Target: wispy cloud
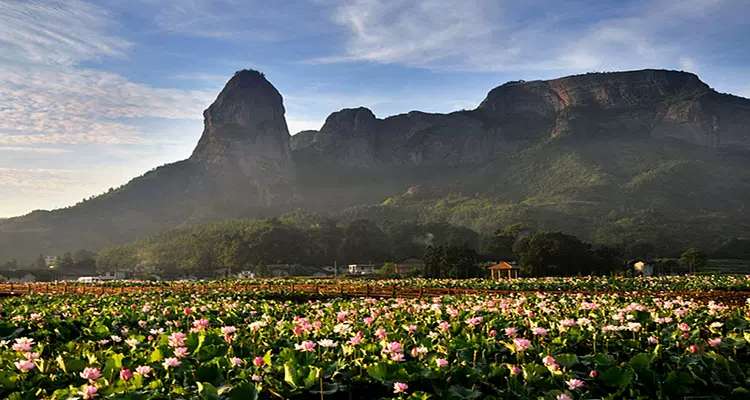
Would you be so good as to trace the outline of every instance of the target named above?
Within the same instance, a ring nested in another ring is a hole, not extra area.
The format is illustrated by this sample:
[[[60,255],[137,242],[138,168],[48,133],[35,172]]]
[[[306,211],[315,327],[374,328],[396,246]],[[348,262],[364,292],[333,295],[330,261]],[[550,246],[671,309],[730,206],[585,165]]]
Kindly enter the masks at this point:
[[[372,61],[441,70],[488,71],[567,71],[612,70],[645,67],[694,67],[706,50],[686,38],[700,38],[699,32],[722,23],[737,26],[744,22],[730,15],[740,11],[743,0],[695,0],[631,1],[606,3],[584,0],[565,2],[532,1],[523,3],[488,0],[429,0],[417,2],[402,0],[383,2],[376,0],[357,0],[338,5],[332,12],[332,21],[349,31],[343,53],[315,59],[314,62]]]
[[[131,119],[149,117],[190,119],[201,118],[201,112],[211,100],[214,94],[206,91],[159,88],[132,82],[117,74],[78,66],[80,62],[94,60],[104,57],[124,57],[130,43],[108,33],[109,28],[118,25],[104,9],[82,1],[0,1],[0,60],[4,59],[0,82],[0,144],[77,143],[133,144],[150,142]]]
[[[148,138],[139,138],[140,134],[138,127],[127,120],[136,118],[151,117],[186,119],[199,119],[203,110],[215,94],[208,91],[192,91],[156,88],[131,82],[116,74],[94,70],[60,66],[54,67],[38,66],[34,68],[11,66],[0,75],[0,103],[5,104],[0,109],[0,143],[56,143],[77,143],[81,141],[111,143],[145,143]],[[23,133],[28,136],[1,134],[10,131]]]
[[[6,151],[10,152],[31,153],[55,154],[68,153],[72,151],[69,149],[58,148],[38,147],[10,146],[0,146],[0,152]],[[0,139],[0,143],[2,143],[2,139]]]
[[[0,2],[0,57],[22,58],[33,62],[69,65],[82,60],[89,60],[104,57],[123,57],[125,52],[131,45],[128,41],[103,33],[108,26],[115,23],[104,9],[80,0],[11,0]]]
[[[272,42],[293,34],[294,30],[277,28],[281,26],[288,26],[293,23],[296,31],[305,25],[305,21],[297,18],[300,14],[294,14],[306,5],[303,2],[289,0],[285,1],[282,9],[278,3],[253,0],[140,0],[140,4],[148,8],[148,13],[159,31],[187,36],[235,41]]]

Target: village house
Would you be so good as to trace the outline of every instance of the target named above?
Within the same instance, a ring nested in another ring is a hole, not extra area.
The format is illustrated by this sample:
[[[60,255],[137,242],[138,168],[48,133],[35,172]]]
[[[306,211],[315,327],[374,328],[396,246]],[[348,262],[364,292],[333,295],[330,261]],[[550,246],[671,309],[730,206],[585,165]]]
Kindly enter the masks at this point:
[[[376,264],[348,264],[348,270],[350,275],[368,275],[376,273]]]
[[[394,262],[394,272],[399,275],[412,275],[416,271],[422,271],[424,268],[424,262],[420,259],[416,257],[411,256],[398,260]]]

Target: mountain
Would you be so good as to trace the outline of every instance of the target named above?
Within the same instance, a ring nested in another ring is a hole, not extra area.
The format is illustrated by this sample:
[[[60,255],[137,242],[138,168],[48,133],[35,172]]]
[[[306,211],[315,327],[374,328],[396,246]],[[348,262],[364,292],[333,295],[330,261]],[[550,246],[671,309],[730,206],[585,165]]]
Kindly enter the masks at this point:
[[[83,248],[95,250],[173,227],[208,221],[273,216],[296,207],[321,212],[345,221],[365,217],[380,221],[398,220],[445,221],[487,233],[503,225],[520,222],[539,229],[559,229],[601,242],[651,240],[667,246],[712,245],[750,231],[750,216],[744,206],[750,199],[750,100],[716,92],[694,75],[686,72],[655,70],[585,74],[546,81],[510,82],[492,89],[476,109],[443,114],[412,112],[380,119],[364,106],[331,113],[320,130],[289,136],[282,97],[260,72],[245,70],[234,75],[204,114],[204,131],[190,159],[156,168],[112,192],[63,210],[34,212],[25,216],[0,221],[0,259],[30,259],[39,253],[51,254]]]

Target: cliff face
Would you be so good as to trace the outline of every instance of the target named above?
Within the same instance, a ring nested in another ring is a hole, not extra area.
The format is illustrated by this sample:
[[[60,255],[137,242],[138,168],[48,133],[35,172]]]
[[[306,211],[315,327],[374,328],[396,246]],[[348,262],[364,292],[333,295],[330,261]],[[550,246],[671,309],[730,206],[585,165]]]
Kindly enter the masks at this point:
[[[485,163],[492,159],[501,158],[542,140],[569,135],[583,139],[615,137],[624,138],[672,138],[703,146],[715,148],[723,146],[750,147],[750,101],[714,92],[694,74],[660,69],[615,73],[596,73],[567,77],[548,81],[512,82],[493,89],[475,110],[448,114],[430,114],[414,112],[379,120],[366,108],[342,110],[331,115],[320,131],[306,133],[297,143],[295,148],[299,154],[324,162],[347,166],[370,167],[380,165],[454,166]]]
[[[95,250],[183,224],[239,218],[271,217],[295,206],[336,213],[352,205],[371,205],[419,184],[442,192],[479,194],[507,207],[508,212],[522,208],[542,224],[556,219],[555,229],[581,225],[586,217],[597,224],[613,210],[678,210],[710,220],[722,212],[726,221],[717,225],[717,235],[736,226],[736,220],[750,221],[744,206],[750,202],[750,162],[746,152],[723,149],[750,149],[750,100],[715,92],[690,73],[647,70],[630,72],[590,74],[543,81],[509,83],[493,89],[475,110],[442,114],[412,112],[381,119],[365,108],[345,109],[331,114],[319,131],[303,131],[290,140],[282,97],[262,74],[244,70],[234,75],[204,114],[205,128],[190,159],[160,167],[110,193],[65,209],[0,220],[0,262],[79,249]],[[550,209],[563,210],[582,204],[595,204],[596,209],[549,214]],[[504,223],[522,222],[518,214],[507,214]],[[699,220],[691,231],[703,232]],[[389,219],[400,219],[404,215],[394,214]]]
[[[236,73],[229,81],[213,103],[204,112],[204,131],[189,161],[216,164],[240,171],[262,191],[268,193],[273,188],[293,185],[295,181],[294,168],[291,152],[290,137],[286,122],[282,97],[260,72],[246,70]]]

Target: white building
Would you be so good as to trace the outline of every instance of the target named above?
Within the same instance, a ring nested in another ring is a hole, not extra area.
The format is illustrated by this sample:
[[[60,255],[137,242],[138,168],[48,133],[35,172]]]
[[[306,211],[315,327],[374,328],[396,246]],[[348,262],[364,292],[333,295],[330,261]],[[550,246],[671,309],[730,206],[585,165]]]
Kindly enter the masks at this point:
[[[642,261],[638,261],[633,264],[634,269],[637,273],[644,277],[649,277],[653,276],[653,264]]]
[[[376,271],[376,266],[373,264],[349,264],[348,266],[350,275],[365,275],[374,274]]]
[[[46,256],[45,258],[45,262],[46,266],[48,266],[55,265],[57,262],[57,257],[55,256]]]

